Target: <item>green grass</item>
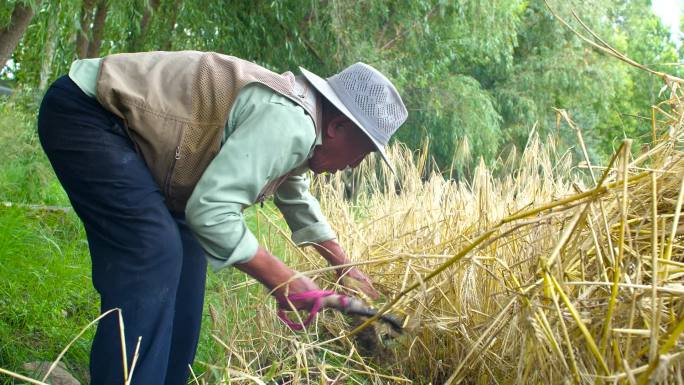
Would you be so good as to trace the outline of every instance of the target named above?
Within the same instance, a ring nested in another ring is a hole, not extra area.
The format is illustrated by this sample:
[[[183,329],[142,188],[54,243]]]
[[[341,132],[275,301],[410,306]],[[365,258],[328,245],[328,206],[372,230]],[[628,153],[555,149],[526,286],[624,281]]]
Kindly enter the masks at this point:
[[[0,302],[0,367],[18,371],[22,363],[39,360],[53,361],[78,331],[98,314],[98,299],[90,284],[87,244],[83,241],[83,231],[74,214],[38,212],[21,208],[1,208],[0,213],[0,242],[2,249],[0,269]],[[75,369],[76,373],[82,375],[88,358],[89,342],[93,334],[91,330],[69,350],[64,360],[68,366]]]

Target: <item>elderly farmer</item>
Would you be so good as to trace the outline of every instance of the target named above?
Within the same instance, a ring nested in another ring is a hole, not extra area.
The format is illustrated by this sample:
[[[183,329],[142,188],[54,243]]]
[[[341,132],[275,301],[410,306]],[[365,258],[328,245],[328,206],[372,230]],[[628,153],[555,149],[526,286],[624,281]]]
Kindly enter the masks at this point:
[[[207,260],[216,269],[233,265],[269,288],[281,307],[288,306],[288,295],[299,294],[300,301],[291,301],[297,309],[309,309],[318,287],[312,280],[299,276],[260,245],[243,220],[242,210],[273,195],[292,232],[292,240],[299,245],[313,245],[332,266],[350,262],[309,190],[308,169],[315,173],[330,172],[357,166],[370,151],[378,151],[387,162],[383,147],[408,115],[396,88],[378,70],[360,62],[325,80],[302,68],[303,78],[288,73],[276,74],[250,62],[221,54],[190,51],[122,54],[73,62],[68,76],[58,79],[48,90],[41,105],[38,125],[41,143],[77,214],[84,223],[92,260],[92,281],[101,298],[101,311],[120,307],[123,316],[129,365],[139,336],[141,341],[132,383],[140,385],[185,384],[197,346],[203,303]],[[100,321],[92,346],[90,368],[93,385],[122,384],[123,372],[120,333],[116,317],[109,316]],[[366,295],[377,296],[368,278],[356,268],[344,271]]]

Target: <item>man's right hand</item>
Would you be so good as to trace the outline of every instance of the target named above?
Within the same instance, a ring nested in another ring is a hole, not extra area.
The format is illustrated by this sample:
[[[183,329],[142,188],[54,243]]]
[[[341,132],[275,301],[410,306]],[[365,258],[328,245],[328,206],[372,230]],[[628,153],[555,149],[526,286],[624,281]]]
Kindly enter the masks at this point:
[[[287,310],[293,310],[292,307],[297,310],[309,310],[313,305],[313,299],[309,299],[293,301],[288,300],[288,296],[310,291],[319,291],[321,290],[312,280],[307,277],[301,277],[292,281],[282,290],[279,289],[274,291],[273,295],[276,299],[280,308]]]

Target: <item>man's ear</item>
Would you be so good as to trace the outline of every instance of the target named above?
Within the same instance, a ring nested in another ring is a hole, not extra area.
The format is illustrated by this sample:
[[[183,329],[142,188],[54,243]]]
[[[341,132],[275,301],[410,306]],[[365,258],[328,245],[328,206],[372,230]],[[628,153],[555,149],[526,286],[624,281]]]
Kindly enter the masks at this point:
[[[326,137],[332,138],[337,135],[339,130],[343,129],[342,125],[347,118],[342,115],[338,115],[329,121],[327,125],[324,129],[324,134],[325,132]]]

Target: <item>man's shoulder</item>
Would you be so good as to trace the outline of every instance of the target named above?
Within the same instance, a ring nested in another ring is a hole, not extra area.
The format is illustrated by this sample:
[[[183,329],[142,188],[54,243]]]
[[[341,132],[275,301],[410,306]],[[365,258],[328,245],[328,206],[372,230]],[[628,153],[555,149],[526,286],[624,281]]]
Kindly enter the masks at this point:
[[[245,85],[240,92],[238,97],[252,103],[256,103],[273,104],[287,108],[296,110],[302,113],[306,113],[302,107],[287,97],[263,84],[256,82]]]
[[[267,143],[275,141],[281,143],[287,142],[298,149],[298,152],[308,153],[316,140],[316,132],[313,121],[306,111],[295,102],[262,84],[253,83],[246,86],[241,90],[230,117],[227,128],[226,137],[230,136],[238,130],[258,133],[260,143]]]
[[[271,89],[267,86],[259,83],[251,83],[243,88],[239,94],[237,103],[244,105],[248,105],[252,107],[251,112],[266,117],[273,119],[274,117],[278,118],[277,125],[283,126],[315,136],[315,130],[313,121],[305,109],[287,97]]]

